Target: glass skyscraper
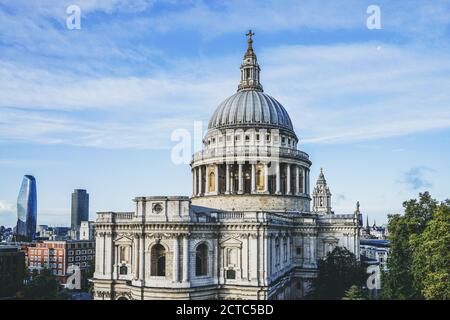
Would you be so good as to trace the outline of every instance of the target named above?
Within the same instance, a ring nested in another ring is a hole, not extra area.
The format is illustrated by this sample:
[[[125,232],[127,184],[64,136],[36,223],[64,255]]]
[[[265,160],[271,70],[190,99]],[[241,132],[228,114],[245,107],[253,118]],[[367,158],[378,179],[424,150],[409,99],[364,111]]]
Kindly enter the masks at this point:
[[[22,181],[21,187],[19,193],[17,203],[17,212],[18,218],[16,228],[16,233],[18,240],[28,240],[30,241],[34,239],[36,231],[37,217],[37,200],[36,181],[34,177],[30,175],[25,175]]]

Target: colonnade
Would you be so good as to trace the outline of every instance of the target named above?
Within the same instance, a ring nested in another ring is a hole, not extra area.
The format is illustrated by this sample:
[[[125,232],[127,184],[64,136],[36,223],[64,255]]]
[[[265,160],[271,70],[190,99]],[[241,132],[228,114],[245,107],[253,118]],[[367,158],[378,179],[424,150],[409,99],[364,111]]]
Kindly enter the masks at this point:
[[[224,194],[264,194],[287,195],[294,195],[309,194],[309,168],[296,164],[281,162],[248,162],[218,163],[199,165],[192,168],[193,180],[193,196],[213,195]]]

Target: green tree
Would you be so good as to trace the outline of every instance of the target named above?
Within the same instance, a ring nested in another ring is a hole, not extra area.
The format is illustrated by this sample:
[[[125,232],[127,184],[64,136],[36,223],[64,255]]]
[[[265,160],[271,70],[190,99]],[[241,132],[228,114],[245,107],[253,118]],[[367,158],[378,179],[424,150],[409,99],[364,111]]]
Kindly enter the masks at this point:
[[[427,224],[423,233],[419,235],[414,235],[411,240],[411,247],[415,248],[412,254],[412,273],[416,289],[421,291],[421,294],[427,299],[450,299],[450,205],[450,201],[448,200],[435,209],[432,218]]]
[[[312,290],[308,297],[311,299],[327,299],[329,300],[342,299],[346,291],[353,285],[361,287],[367,277],[365,269],[356,258],[355,255],[345,248],[341,247],[336,247],[333,251],[327,254],[326,258],[318,261],[318,275],[312,282]]]
[[[87,292],[91,292],[92,282],[89,281],[89,279],[92,279],[95,271],[95,266],[94,264],[90,264],[87,269],[83,269],[81,272],[81,291]]]
[[[352,285],[345,293],[344,298],[343,296],[342,300],[364,300],[366,297],[364,292],[361,286],[356,285]]]
[[[389,215],[388,230],[389,230],[390,250],[389,258],[387,264],[389,272],[382,272],[382,298],[387,299],[421,299],[423,296],[412,274],[412,255],[414,248],[411,241],[415,236],[419,235],[424,231],[427,224],[431,219],[438,204],[437,200],[432,199],[429,193],[419,193],[419,200],[412,199],[403,203],[405,210],[404,215]]]
[[[51,273],[51,271],[46,269],[39,274],[34,276],[27,284],[24,288],[23,295],[24,299],[31,300],[53,300],[58,298],[59,284],[55,277]]]

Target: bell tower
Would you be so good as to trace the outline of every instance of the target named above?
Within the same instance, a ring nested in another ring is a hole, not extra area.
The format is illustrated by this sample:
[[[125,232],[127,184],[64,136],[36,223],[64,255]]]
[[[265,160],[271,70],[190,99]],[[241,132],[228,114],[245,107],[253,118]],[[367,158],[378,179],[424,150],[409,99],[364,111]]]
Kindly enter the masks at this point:
[[[313,212],[320,214],[331,214],[335,213],[331,209],[331,193],[327,185],[327,183],[323,173],[323,169],[321,168],[318,180],[317,179],[316,187],[314,188],[312,196],[313,200]]]

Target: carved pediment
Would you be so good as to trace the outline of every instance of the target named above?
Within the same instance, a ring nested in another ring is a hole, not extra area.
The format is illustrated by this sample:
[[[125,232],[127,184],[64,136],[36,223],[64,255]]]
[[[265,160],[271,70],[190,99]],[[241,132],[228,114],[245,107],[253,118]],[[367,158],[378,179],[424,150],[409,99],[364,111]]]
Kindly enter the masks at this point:
[[[132,240],[131,236],[126,236],[123,235],[119,236],[115,241],[114,239],[114,243],[117,245],[122,244],[131,244]]]
[[[325,243],[329,243],[333,244],[334,243],[338,243],[339,241],[339,239],[333,236],[328,236],[322,240]]]
[[[242,246],[242,242],[236,238],[230,237],[226,239],[221,241],[220,244],[221,247],[232,247],[241,248]]]

